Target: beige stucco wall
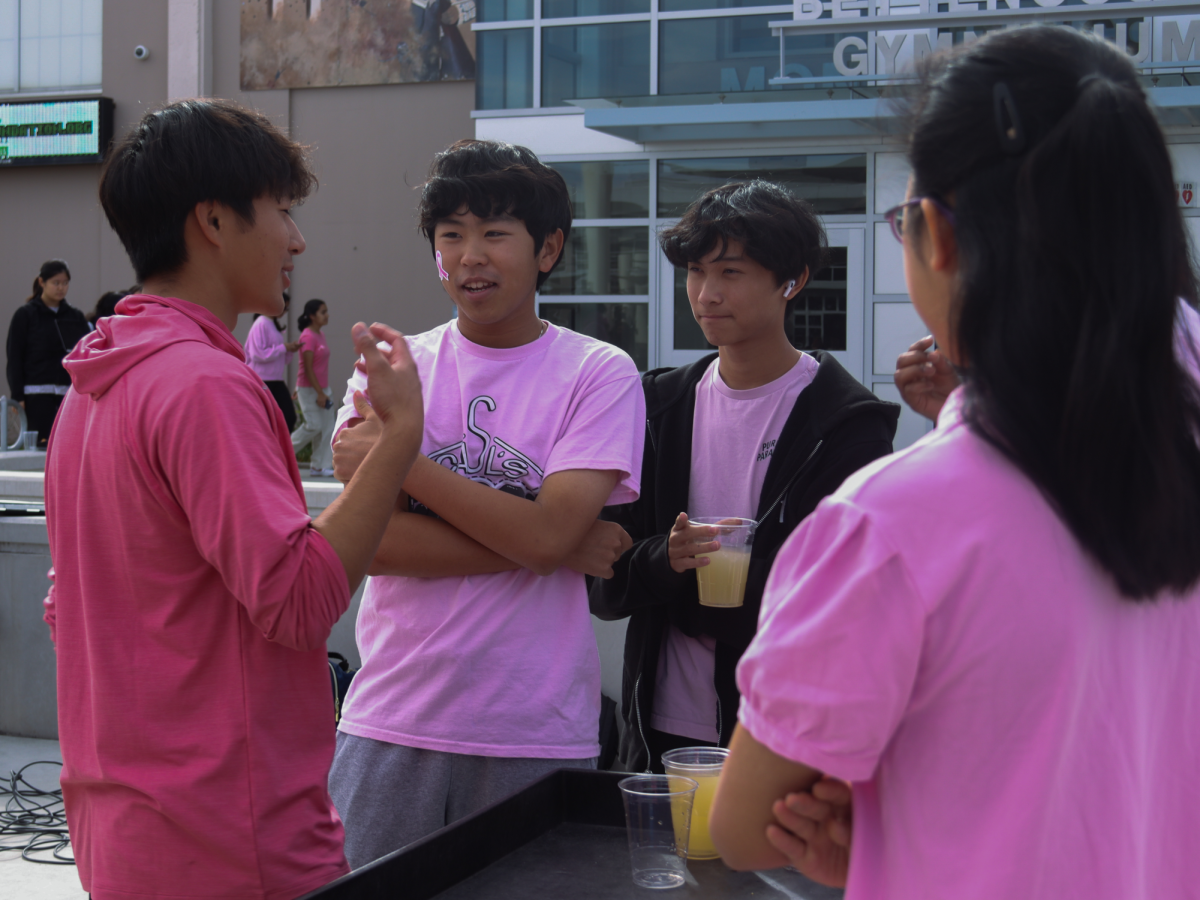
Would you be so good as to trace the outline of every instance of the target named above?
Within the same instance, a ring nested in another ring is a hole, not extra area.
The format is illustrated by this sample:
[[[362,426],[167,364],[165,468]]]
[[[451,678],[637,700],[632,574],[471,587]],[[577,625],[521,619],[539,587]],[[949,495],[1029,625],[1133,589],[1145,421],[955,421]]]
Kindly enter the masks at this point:
[[[230,98],[258,109],[312,148],[321,188],[295,215],[309,246],[299,259],[293,283],[294,315],[309,297],[321,297],[330,304],[331,381],[342,385],[353,363],[348,326],[357,319],[386,321],[412,333],[447,320],[451,310],[439,287],[427,247],[415,234],[412,216],[415,197],[409,186],[419,183],[433,153],[457,138],[472,136],[473,82],[250,92],[239,90],[240,0],[212,0],[212,95]],[[0,168],[0,326],[6,331],[13,312],[25,299],[42,260],[65,257],[73,270],[69,302],[87,312],[104,291],[126,287],[134,280],[131,266],[96,201],[98,166]],[[168,3],[163,0],[126,0],[104,4],[103,94],[115,100],[115,131],[119,134],[167,97]],[[138,43],[151,49],[150,59],[137,62],[131,52]],[[242,338],[250,324],[247,316],[236,331]]]

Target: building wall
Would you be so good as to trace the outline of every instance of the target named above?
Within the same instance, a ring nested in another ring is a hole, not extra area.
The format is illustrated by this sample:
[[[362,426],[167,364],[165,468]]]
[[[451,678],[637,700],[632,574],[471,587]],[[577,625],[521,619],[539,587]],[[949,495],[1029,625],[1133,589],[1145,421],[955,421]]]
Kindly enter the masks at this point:
[[[212,96],[229,98],[258,110],[310,147],[321,187],[295,215],[308,244],[293,278],[294,317],[309,297],[320,296],[330,304],[331,381],[340,386],[354,364],[348,329],[355,320],[383,321],[413,333],[447,320],[452,312],[439,286],[427,248],[413,230],[414,186],[421,181],[433,154],[456,139],[473,136],[474,82],[244,92],[240,90],[240,0],[201,0],[210,3]],[[127,287],[135,280],[131,265],[96,200],[99,166],[50,166],[0,169],[0,255],[0,322],[6,331],[13,312],[25,300],[42,261],[60,256],[68,261],[73,276],[68,301],[87,312],[103,292]],[[103,95],[115,100],[114,133],[121,135],[149,109],[168,100],[169,14],[178,0],[123,0],[104,4]],[[132,50],[140,43],[151,50],[148,60],[135,61]],[[243,339],[251,321],[246,315],[235,333]]]

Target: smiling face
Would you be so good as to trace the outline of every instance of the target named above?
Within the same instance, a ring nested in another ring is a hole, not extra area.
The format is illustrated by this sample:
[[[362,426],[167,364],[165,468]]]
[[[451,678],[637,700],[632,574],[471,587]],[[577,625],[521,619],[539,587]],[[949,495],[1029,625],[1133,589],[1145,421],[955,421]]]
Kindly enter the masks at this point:
[[[535,253],[534,240],[522,221],[509,216],[482,218],[463,208],[452,217],[437,221],[434,233],[434,250],[441,255],[440,265],[446,276],[441,283],[459,310],[460,324],[488,329],[507,325],[526,319],[534,320],[534,306],[538,272],[549,272],[561,250],[563,241],[561,229],[546,239],[540,251]]]
[[[730,346],[777,332],[783,334],[783,317],[787,301],[803,287],[804,278],[798,278],[795,287],[779,286],[775,274],[746,255],[740,242],[731,239],[723,249],[717,246],[701,260],[688,265],[687,292],[692,311],[709,343],[719,347]]]
[[[68,275],[63,271],[47,279],[38,278],[38,282],[42,289],[42,300],[55,307],[64,300],[67,294],[70,280]]]
[[[236,216],[235,227],[236,234],[228,246],[227,274],[236,299],[239,313],[259,313],[271,316],[279,316],[284,310],[283,293],[290,285],[290,274],[294,267],[293,257],[305,250],[305,242],[290,213],[292,204],[289,198],[278,200],[268,197],[260,197],[253,203],[254,221],[251,225]]]

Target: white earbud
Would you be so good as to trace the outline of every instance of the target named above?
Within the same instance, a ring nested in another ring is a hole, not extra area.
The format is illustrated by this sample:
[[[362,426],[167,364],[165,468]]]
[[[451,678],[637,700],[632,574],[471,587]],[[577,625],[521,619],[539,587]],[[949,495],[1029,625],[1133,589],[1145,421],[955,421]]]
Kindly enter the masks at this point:
[[[790,280],[785,291],[785,298],[787,298],[796,287],[796,280]]]

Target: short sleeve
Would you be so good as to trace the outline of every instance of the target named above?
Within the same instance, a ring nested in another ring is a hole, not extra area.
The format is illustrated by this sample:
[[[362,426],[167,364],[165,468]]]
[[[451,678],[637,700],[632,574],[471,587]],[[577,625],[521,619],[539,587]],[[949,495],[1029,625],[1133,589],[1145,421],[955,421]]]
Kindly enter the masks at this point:
[[[645,402],[640,380],[632,361],[623,355],[605,370],[606,379],[597,378],[595,387],[589,386],[577,395],[570,410],[563,434],[558,437],[550,454],[545,471],[547,477],[555,472],[577,469],[620,472],[620,479],[605,505],[627,503],[636,500],[639,492],[645,421]]]
[[[921,658],[925,614],[903,561],[863,510],[844,500],[826,500],[782,545],[764,592],[758,633],[739,664],[737,678],[742,697],[739,719],[756,739],[779,755],[849,781],[870,779],[907,709]]]

